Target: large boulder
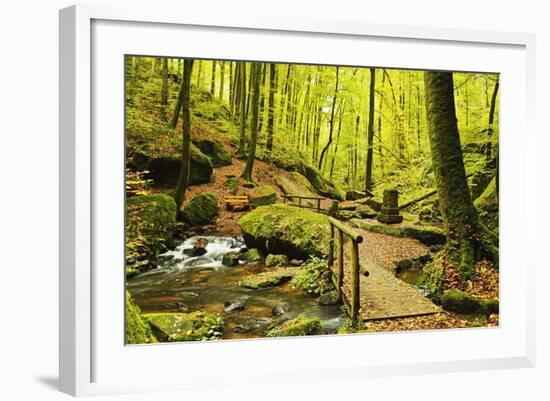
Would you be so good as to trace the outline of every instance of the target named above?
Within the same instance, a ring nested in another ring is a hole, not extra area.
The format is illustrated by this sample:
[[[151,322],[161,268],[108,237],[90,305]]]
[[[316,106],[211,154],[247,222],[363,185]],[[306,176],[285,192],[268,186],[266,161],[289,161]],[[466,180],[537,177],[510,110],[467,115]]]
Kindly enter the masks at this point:
[[[273,187],[268,185],[258,186],[253,189],[249,192],[249,199],[251,207],[255,207],[273,204],[277,201],[277,195]]]
[[[153,335],[150,327],[142,317],[140,308],[134,303],[128,291],[126,291],[126,316],[125,339],[125,344],[140,344],[156,342],[156,339]]]
[[[195,341],[214,340],[222,338],[223,332],[223,319],[214,314],[202,311],[196,311],[189,313],[156,313],[144,315],[145,320],[149,323],[155,336],[161,341],[166,342]]]
[[[147,156],[143,153],[137,152],[133,154],[131,166],[140,171],[149,170],[148,177],[154,180],[155,184],[174,186],[177,184],[181,167],[181,156],[177,154],[163,155],[152,157]],[[190,170],[189,181],[190,185],[197,185],[211,182],[213,173],[213,164],[209,157],[204,154],[196,145],[191,144],[190,151]]]
[[[440,228],[426,225],[402,224],[390,225],[381,224],[375,221],[358,220],[352,219],[349,223],[356,227],[372,232],[399,237],[413,238],[428,246],[435,245],[441,245],[446,243],[446,237],[444,231]]]
[[[209,157],[213,167],[219,167],[228,165],[232,164],[232,160],[231,155],[226,149],[222,142],[218,140],[212,139],[201,139],[199,140],[193,140],[193,144],[204,154]]]
[[[245,242],[249,248],[258,248],[266,253],[283,254],[296,259],[307,259],[312,256],[318,256],[322,257],[328,254],[330,234],[327,216],[296,207],[282,204],[276,204],[269,206],[262,206],[243,216],[239,222]]]
[[[176,204],[172,197],[162,194],[154,194],[131,197],[127,199],[126,238],[127,242],[126,249],[126,253],[127,261],[132,260],[143,260],[153,258],[160,253],[165,251],[171,240],[176,223]]]
[[[452,289],[444,292],[441,298],[441,306],[446,310],[457,313],[472,314],[484,314],[489,315],[495,313],[499,313],[499,303],[498,299],[481,299],[468,294],[460,290]]]
[[[184,208],[182,213],[184,221],[193,226],[200,226],[210,224],[214,222],[219,214],[219,210],[217,198],[215,194],[210,192],[198,193]]]
[[[322,327],[319,319],[315,318],[298,317],[298,318],[286,321],[270,330],[266,335],[268,337],[277,337],[298,336],[317,335],[326,334]]]

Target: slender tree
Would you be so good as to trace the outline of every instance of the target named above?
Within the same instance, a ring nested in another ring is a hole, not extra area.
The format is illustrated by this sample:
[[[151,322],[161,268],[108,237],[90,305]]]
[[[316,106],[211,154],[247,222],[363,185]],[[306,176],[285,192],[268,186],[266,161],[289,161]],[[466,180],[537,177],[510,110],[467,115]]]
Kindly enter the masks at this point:
[[[250,140],[248,148],[248,155],[245,168],[242,174],[242,178],[248,181],[252,181],[252,176],[256,147],[258,131],[259,98],[260,85],[261,79],[261,63],[252,63],[251,75],[252,77],[251,114],[250,131]]]
[[[493,91],[492,95],[488,121],[487,133],[486,156],[486,161],[489,162],[491,161],[492,153],[492,140],[494,119],[495,113],[497,96],[499,87],[499,81],[497,77]]]
[[[325,154],[332,143],[333,138],[333,134],[334,118],[336,106],[338,90],[339,78],[339,68],[337,65],[336,70],[335,86],[334,93],[332,99],[331,115],[329,129],[329,138],[325,146],[322,150],[319,161],[318,168],[321,172],[323,161]]]
[[[190,156],[191,134],[190,107],[190,94],[191,78],[193,63],[193,59],[184,59],[184,66],[182,86],[183,87],[182,104],[183,123],[182,126],[182,153],[181,166],[177,184],[174,194],[174,198],[177,206],[176,210],[179,211],[185,198],[185,194],[188,184],[190,168]]]
[[[367,141],[366,173],[365,178],[365,189],[370,192],[372,189],[372,177],[373,155],[374,122],[375,94],[375,69],[370,67],[370,77],[369,100],[369,113],[368,118]]]
[[[240,95],[239,104],[240,112],[239,110],[240,124],[240,133],[239,148],[236,154],[243,155],[245,151],[246,139],[246,100],[247,96],[246,91],[246,63],[244,63],[239,70],[240,74],[239,85],[239,91]]]
[[[167,117],[166,113],[166,109],[168,102],[168,59],[163,57],[162,62],[162,75],[161,98],[161,102],[160,115],[162,119],[166,121]]]
[[[182,108],[182,104],[184,95],[184,91],[186,90],[184,83],[185,79],[185,76],[182,77],[182,82],[179,90],[175,108],[170,123],[170,127],[172,128],[176,128],[179,117],[180,112]]]
[[[274,127],[274,108],[276,85],[276,66],[273,62],[269,66],[270,73],[269,86],[268,109],[267,134],[267,138],[266,147],[269,152],[271,152],[273,147]]]
[[[223,102],[224,90],[225,82],[225,63],[226,62],[222,61],[220,63],[220,79],[219,98],[220,102]]]
[[[215,86],[216,68],[216,62],[217,61],[213,60],[212,61],[211,78],[210,93],[213,98],[214,98],[215,94]]]

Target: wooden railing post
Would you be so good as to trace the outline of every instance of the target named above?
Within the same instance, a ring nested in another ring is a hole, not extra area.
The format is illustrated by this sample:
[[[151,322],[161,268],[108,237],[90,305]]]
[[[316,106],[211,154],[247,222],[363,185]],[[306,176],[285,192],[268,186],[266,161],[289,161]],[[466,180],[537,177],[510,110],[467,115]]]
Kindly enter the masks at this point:
[[[317,211],[319,214],[320,210],[320,204],[321,200],[319,199],[317,199]]]
[[[351,271],[351,318],[353,323],[357,323],[358,321],[360,305],[360,271],[359,260],[358,243],[356,240],[352,240]]]
[[[337,296],[338,302],[341,302],[343,297],[342,290],[344,271],[344,238],[342,230],[338,229],[338,251],[337,258],[338,256],[337,268]]]

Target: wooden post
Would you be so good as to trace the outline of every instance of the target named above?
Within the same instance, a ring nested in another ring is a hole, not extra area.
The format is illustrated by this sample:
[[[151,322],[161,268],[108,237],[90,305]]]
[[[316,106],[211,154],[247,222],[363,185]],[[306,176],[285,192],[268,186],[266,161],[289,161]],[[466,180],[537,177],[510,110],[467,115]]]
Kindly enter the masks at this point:
[[[338,248],[337,279],[337,296],[338,302],[341,302],[343,297],[342,290],[344,271],[344,236],[342,230],[338,229]]]
[[[334,264],[334,227],[332,223],[329,223],[330,227],[330,237],[329,246],[328,261],[328,265],[331,270]]]
[[[317,211],[319,214],[320,210],[320,199],[317,199]]]
[[[284,201],[283,202],[285,205],[287,202],[287,197],[285,194],[283,197]]]
[[[360,303],[360,273],[359,258],[358,245],[357,241],[353,240],[352,244],[351,285],[351,317],[353,324],[358,322]]]
[[[299,199],[298,204],[298,205],[301,209],[302,205],[302,198],[301,197],[297,198]]]

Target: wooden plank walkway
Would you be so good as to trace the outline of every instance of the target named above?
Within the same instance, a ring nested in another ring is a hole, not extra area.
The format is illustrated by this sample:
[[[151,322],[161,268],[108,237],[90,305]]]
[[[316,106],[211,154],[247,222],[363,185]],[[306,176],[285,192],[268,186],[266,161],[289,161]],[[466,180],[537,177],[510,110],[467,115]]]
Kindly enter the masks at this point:
[[[364,321],[388,318],[407,317],[433,314],[442,312],[441,308],[425,297],[413,287],[393,275],[391,271],[381,266],[369,256],[368,243],[363,243],[359,245],[361,271],[365,269],[370,272],[368,277],[361,275],[360,280],[360,313]],[[347,300],[351,299],[350,282],[350,264],[346,254],[344,281],[344,294]]]

